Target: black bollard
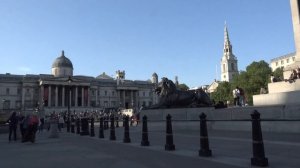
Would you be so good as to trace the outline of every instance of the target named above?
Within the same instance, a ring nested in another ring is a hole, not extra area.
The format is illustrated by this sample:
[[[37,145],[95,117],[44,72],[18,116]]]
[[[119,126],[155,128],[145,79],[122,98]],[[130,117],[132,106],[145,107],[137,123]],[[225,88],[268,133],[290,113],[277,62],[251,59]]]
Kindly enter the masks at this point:
[[[126,143],[130,143],[131,142],[129,134],[129,117],[126,117],[125,120],[124,135],[124,137],[123,142]]]
[[[74,117],[71,117],[71,133],[75,133],[75,121]]]
[[[104,130],[108,129],[109,128],[108,124],[109,120],[109,117],[107,116],[105,117],[104,118]]]
[[[67,132],[70,132],[70,118],[68,116],[66,123],[67,121]]]
[[[111,115],[110,119],[111,119],[110,135],[110,140],[116,140],[115,132],[115,128],[114,123],[115,125],[114,120],[114,115]]]
[[[172,125],[171,116],[169,113],[166,118],[166,139],[165,150],[170,151],[175,150],[175,145],[173,144],[173,140]]]
[[[100,121],[99,134],[99,138],[104,138],[104,134],[103,129],[104,131],[103,124],[103,117],[100,117]]]
[[[123,116],[122,119],[122,127],[125,127],[125,117],[127,116]]]
[[[143,117],[142,135],[141,147],[142,146],[149,146],[150,144],[148,140],[148,134],[147,121],[147,117],[145,114]]]
[[[116,126],[118,129],[119,125],[119,117],[117,115],[116,120]]]
[[[80,119],[78,117],[76,120],[76,129],[77,127],[76,133],[79,134],[80,134]]]
[[[254,110],[251,115],[252,121],[252,136],[253,152],[253,156],[251,159],[251,165],[255,166],[259,166],[264,167],[268,166],[268,158],[265,157],[264,147],[262,135],[260,120],[260,113],[256,110]]]
[[[94,119],[92,116],[91,121],[91,126],[90,133],[91,131],[90,136],[93,137],[95,136],[94,127]]]
[[[199,116],[200,120],[200,143],[201,149],[199,151],[199,156],[203,156],[207,157],[212,156],[212,153],[210,149],[209,148],[209,142],[207,128],[206,119],[206,115],[203,113]]]

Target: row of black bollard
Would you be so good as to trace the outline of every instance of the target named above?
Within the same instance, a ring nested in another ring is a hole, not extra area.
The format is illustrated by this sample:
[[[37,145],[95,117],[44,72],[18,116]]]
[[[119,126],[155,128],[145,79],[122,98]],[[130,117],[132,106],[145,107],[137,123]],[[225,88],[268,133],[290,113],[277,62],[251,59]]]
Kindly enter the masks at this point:
[[[260,120],[260,113],[255,110],[251,115],[252,121],[252,134],[253,152],[253,156],[251,159],[251,165],[256,166],[268,166],[268,160],[265,156],[264,147],[261,129]],[[208,157],[212,156],[212,152],[209,146],[209,140],[208,136],[206,115],[203,113],[199,116],[200,120],[200,143],[199,156]],[[170,151],[175,150],[175,146],[173,142],[173,136],[171,115],[169,113],[166,117],[166,139],[165,150]],[[150,144],[148,137],[147,117],[145,115],[143,118],[142,133],[142,137],[141,146],[149,146]],[[123,142],[126,143],[130,143],[131,141],[129,133],[129,117],[127,116],[123,118],[124,135]],[[109,140],[116,140],[115,129],[115,117],[112,115],[110,119],[111,124],[110,127],[110,135]],[[105,124],[107,118],[100,117],[99,138],[104,138],[104,134]],[[91,136],[94,136],[94,121],[92,118],[91,123]],[[82,122],[82,126],[86,123]]]

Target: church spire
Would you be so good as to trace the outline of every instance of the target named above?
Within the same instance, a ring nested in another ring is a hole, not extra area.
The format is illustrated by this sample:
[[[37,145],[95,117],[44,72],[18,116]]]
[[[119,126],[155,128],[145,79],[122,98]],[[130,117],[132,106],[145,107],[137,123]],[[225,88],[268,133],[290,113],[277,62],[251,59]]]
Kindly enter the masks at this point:
[[[228,81],[228,82],[232,81],[234,75],[238,74],[238,70],[237,59],[233,53],[232,50],[232,46],[229,37],[228,29],[225,21],[224,32],[224,42],[223,55],[221,61],[221,81]]]
[[[232,52],[232,46],[230,42],[228,30],[227,25],[225,20],[224,33],[224,49],[223,53],[224,51],[224,56],[228,57],[226,58],[228,59],[233,55]]]

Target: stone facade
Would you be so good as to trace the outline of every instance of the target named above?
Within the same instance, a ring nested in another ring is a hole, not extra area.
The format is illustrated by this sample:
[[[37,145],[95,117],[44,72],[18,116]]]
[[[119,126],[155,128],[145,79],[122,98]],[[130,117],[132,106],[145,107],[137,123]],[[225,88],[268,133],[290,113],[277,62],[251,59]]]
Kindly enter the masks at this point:
[[[80,75],[72,76],[73,72],[73,67],[71,62],[63,62],[67,60],[60,60],[62,56],[66,58],[63,52],[61,57],[58,57],[52,65],[52,74],[24,75],[0,74],[0,95],[1,99],[0,108],[1,112],[8,113],[14,110],[26,112],[27,111],[38,110],[41,115],[44,115],[54,111],[58,112],[67,111],[69,106],[71,111],[81,112],[87,110],[102,110],[105,108],[121,108],[138,110],[143,106],[148,106],[157,103],[157,97],[153,92],[155,84],[150,81],[125,80],[125,71],[117,71],[116,78],[110,77],[104,73],[97,77],[81,76]],[[122,79],[118,72],[122,72]]]

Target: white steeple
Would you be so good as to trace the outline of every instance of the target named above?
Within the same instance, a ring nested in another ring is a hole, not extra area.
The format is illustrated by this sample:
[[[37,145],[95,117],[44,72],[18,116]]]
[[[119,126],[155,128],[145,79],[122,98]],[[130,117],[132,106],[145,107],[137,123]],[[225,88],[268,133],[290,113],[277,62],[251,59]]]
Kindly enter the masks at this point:
[[[223,55],[221,61],[221,81],[225,81],[229,82],[232,81],[234,75],[238,74],[238,70],[237,59],[233,53],[232,50],[232,46],[229,37],[228,29],[225,21],[224,32],[224,40]]]

